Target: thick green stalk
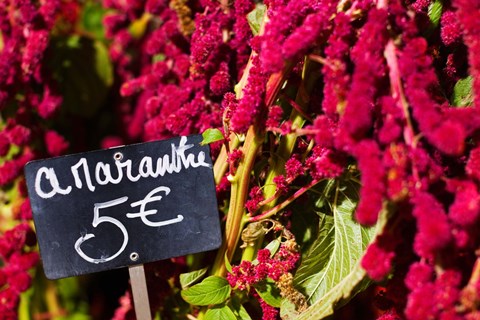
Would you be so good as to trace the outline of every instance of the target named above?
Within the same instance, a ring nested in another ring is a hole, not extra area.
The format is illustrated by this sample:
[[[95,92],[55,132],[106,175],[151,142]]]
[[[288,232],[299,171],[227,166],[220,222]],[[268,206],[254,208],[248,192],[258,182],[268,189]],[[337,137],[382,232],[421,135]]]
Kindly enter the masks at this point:
[[[312,72],[315,68],[310,61],[306,59],[301,82],[296,93],[295,102],[296,106],[292,110],[289,119],[292,124],[292,132],[280,138],[279,145],[274,155],[269,160],[270,169],[268,171],[263,189],[263,193],[265,200],[261,208],[261,212],[258,216],[248,217],[248,222],[260,221],[272,217],[320,181],[315,181],[299,190],[283,202],[277,205],[277,201],[280,195],[277,192],[277,187],[273,180],[276,176],[285,174],[285,163],[292,155],[298,136],[296,131],[304,126],[306,115],[302,110],[297,110],[298,108],[304,109],[308,102],[304,97],[308,96],[307,92],[312,89],[316,81],[315,77],[312,77]],[[246,247],[242,255],[242,260],[252,261],[255,257],[256,253],[261,246],[264,236],[257,238],[252,245]],[[281,79],[282,85],[290,71],[290,65],[288,65],[283,73]],[[269,102],[273,104],[277,98],[278,90]],[[282,86],[277,86],[278,89]]]
[[[223,244],[218,253],[212,269],[212,274],[220,276],[225,276],[226,270],[224,259],[232,260],[233,254],[240,238],[240,234],[245,221],[245,203],[248,193],[250,177],[257,153],[263,142],[263,134],[258,133],[254,126],[251,126],[246,136],[244,144],[242,148],[244,155],[243,159],[239,165],[235,174],[231,180],[231,192],[230,205],[227,217],[225,229],[225,238]]]
[[[224,259],[231,260],[238,244],[243,227],[247,219],[245,208],[245,204],[248,194],[250,178],[257,154],[263,143],[265,134],[257,125],[252,125],[247,132],[244,143],[242,147],[243,157],[233,177],[231,177],[231,194],[225,229],[224,241],[218,253],[212,269],[212,274],[222,276],[226,274],[226,269]],[[290,67],[287,67],[285,71],[271,75],[267,83],[265,102],[267,109],[275,102]]]

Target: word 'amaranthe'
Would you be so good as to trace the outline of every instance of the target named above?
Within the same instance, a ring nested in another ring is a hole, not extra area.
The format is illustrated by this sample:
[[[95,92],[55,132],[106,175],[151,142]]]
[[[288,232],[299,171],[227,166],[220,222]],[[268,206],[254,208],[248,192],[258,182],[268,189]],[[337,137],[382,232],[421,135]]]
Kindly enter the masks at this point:
[[[125,178],[132,182],[135,182],[142,178],[154,178],[168,174],[178,173],[190,167],[196,168],[201,166],[206,167],[212,167],[206,160],[205,152],[201,151],[196,154],[191,153],[186,155],[186,151],[194,147],[194,144],[186,144],[188,137],[182,137],[178,146],[171,144],[171,154],[165,154],[159,157],[154,161],[153,157],[145,156],[137,163],[132,163],[132,159],[120,160],[115,160],[115,166],[111,167],[109,163],[100,162],[94,163],[95,171],[93,179],[90,174],[90,167],[92,164],[88,162],[86,158],[82,158],[75,164],[71,168],[71,173],[74,180],[74,187],[81,190],[85,185],[89,191],[94,192],[97,185],[119,184]],[[63,195],[69,194],[73,190],[73,185],[63,185],[59,180],[54,168],[42,167],[36,172],[35,183],[35,191],[41,198],[48,199],[58,194]]]

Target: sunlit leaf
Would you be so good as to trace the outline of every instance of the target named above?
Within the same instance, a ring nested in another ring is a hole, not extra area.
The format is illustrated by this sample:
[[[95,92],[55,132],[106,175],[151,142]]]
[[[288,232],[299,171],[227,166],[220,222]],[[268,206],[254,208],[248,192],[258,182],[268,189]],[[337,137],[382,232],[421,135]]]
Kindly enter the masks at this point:
[[[237,320],[237,317],[233,312],[228,306],[224,305],[225,306],[218,306],[210,309],[205,313],[204,320]]]
[[[203,141],[202,139],[201,145],[204,145],[209,144],[214,142],[223,140],[224,138],[223,134],[219,129],[213,128],[209,128],[202,133]]]
[[[230,296],[231,288],[228,282],[225,278],[216,276],[211,276],[206,278],[201,282],[193,286],[181,291],[181,295],[184,300],[193,305],[211,305],[220,304],[226,301],[226,299]]]
[[[433,27],[434,28],[438,27],[441,17],[443,8],[443,4],[441,0],[436,0],[431,3],[428,8],[428,16]]]
[[[259,33],[265,13],[266,9],[266,5],[262,4],[258,3],[260,4],[257,4],[255,9],[250,12],[247,16],[247,19],[250,27],[252,31],[253,35],[257,35]]]
[[[105,14],[107,10],[102,6],[100,2],[96,1],[86,1],[86,2],[82,11],[82,15],[80,20],[82,28],[86,31],[94,35],[98,39],[103,39],[104,37],[105,29],[103,23],[103,19]]]
[[[278,289],[273,281],[269,280],[268,280],[255,285],[255,289],[259,296],[268,304],[273,307],[278,308],[280,307],[281,303],[281,298],[279,289]]]
[[[459,107],[464,107],[473,105],[473,91],[472,87],[473,83],[473,76],[468,76],[468,77],[458,80],[454,87],[452,95],[451,100],[452,105]]]
[[[311,306],[305,312],[300,315],[298,319],[321,319],[333,313],[333,309],[340,300],[350,298],[365,288],[357,286],[366,278],[366,273],[359,265],[359,261],[375,233],[375,228],[368,228],[360,226],[352,217],[358,201],[357,190],[359,186],[355,183],[349,180],[342,185],[338,183],[333,190],[334,194],[330,203],[331,213],[320,213],[320,223],[318,236],[305,255],[294,279],[295,286],[306,295],[308,302]]]
[[[208,268],[206,267],[201,269],[186,273],[180,274],[179,278],[182,289],[185,289],[193,285],[199,281],[203,278],[207,272]]]

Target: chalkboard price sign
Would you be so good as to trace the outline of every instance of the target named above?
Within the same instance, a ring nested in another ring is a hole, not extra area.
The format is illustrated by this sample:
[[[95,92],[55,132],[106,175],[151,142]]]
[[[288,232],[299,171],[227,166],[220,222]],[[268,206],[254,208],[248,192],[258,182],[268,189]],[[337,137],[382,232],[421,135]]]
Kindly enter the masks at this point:
[[[182,255],[216,249],[221,245],[221,235],[209,147],[200,145],[201,134],[167,140],[150,142],[29,162],[25,167],[26,180],[41,254],[46,275],[50,280],[145,263]]]

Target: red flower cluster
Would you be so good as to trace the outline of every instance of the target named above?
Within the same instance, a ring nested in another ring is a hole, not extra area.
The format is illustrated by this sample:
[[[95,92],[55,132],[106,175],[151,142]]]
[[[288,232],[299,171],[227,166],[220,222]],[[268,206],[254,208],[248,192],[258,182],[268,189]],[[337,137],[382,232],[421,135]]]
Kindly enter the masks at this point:
[[[27,223],[21,223],[12,229],[4,233],[0,239],[0,255],[3,261],[3,266],[0,270],[0,314],[7,319],[13,319],[17,317],[16,313],[19,300],[19,295],[30,287],[32,280],[28,270],[37,264],[39,260],[39,256],[37,252],[31,250],[36,243],[34,232]]]
[[[126,132],[124,133],[127,140],[137,139],[141,136],[146,140],[163,138],[175,135],[183,135],[213,127],[220,127],[222,114],[221,102],[224,94],[232,89],[238,69],[245,68],[243,63],[232,68],[231,56],[235,53],[244,57],[248,52],[247,45],[249,34],[244,29],[248,26],[244,14],[253,8],[253,1],[239,1],[232,10],[226,11],[218,2],[206,1],[198,7],[188,8],[185,3],[169,6],[161,1],[150,1],[145,4],[141,1],[132,1],[136,4],[128,6],[119,1],[108,1],[104,5],[115,10],[104,19],[107,30],[106,35],[114,41],[110,50],[110,54],[124,82],[120,92],[125,97],[132,96],[132,108],[119,101],[119,108],[124,114]],[[141,34],[136,39],[128,31],[129,26],[135,23],[158,26],[153,32]],[[141,56],[142,65],[139,70],[134,69],[133,56],[129,51]],[[226,41],[225,37],[232,28],[239,32],[231,41]],[[188,25],[188,21],[195,22],[195,33]]]
[[[249,194],[250,198],[247,202],[246,200],[245,206],[248,211],[248,212],[253,213],[259,208],[259,205],[262,200],[264,200],[263,194],[260,188],[261,187],[255,186],[257,187],[252,187]]]
[[[15,319],[20,295],[32,285],[29,269],[37,265],[39,260],[38,253],[34,250],[35,236],[28,223],[32,216],[24,181],[22,177],[24,164],[40,156],[57,156],[65,152],[69,144],[58,132],[48,128],[55,116],[59,114],[59,109],[63,100],[58,90],[58,86],[47,63],[48,55],[48,48],[51,44],[51,35],[61,18],[62,28],[55,31],[57,35],[69,32],[76,20],[76,1],[66,2],[58,0],[32,1],[9,0],[0,2],[0,32],[1,36],[0,63],[0,111],[2,111],[2,122],[0,132],[0,155],[2,159],[0,167],[0,185],[3,189],[2,206],[2,221],[9,219],[9,223],[4,223],[0,231],[0,255],[2,260],[0,271],[0,313],[4,319]],[[6,231],[7,225],[16,225],[11,229]]]
[[[379,246],[378,243],[372,243],[367,249],[362,260],[362,266],[367,272],[370,278],[376,281],[380,281],[384,279],[389,273],[391,269],[392,265],[392,261],[394,257],[394,253],[390,251],[384,249]]]
[[[295,268],[297,262],[300,257],[299,253],[291,250],[287,245],[282,244],[278,252],[271,258],[271,252],[267,249],[262,249],[258,251],[257,257],[257,261],[251,262],[246,260],[242,261],[240,265],[236,266],[232,266],[232,271],[227,274],[227,279],[232,287],[241,290],[249,290],[251,286],[255,285],[262,281],[266,280],[267,277],[275,281],[279,280],[281,276],[291,271]]]
[[[430,279],[432,272],[427,266],[422,266],[419,264],[414,264],[411,268],[407,276],[406,281],[412,291],[407,305],[405,310],[405,314],[408,318],[413,320],[430,318],[439,319],[461,319],[455,312],[455,306],[460,294],[459,286],[461,282],[461,276],[458,271],[450,270],[446,270],[433,281]]]
[[[469,47],[468,56],[468,60],[470,69],[470,73],[473,77],[474,105],[478,109],[480,105],[480,76],[480,55],[479,53],[480,45],[478,41],[478,37],[480,33],[480,27],[477,22],[477,18],[480,13],[480,4],[474,1],[462,0],[451,1],[456,9],[456,15],[461,27],[465,44]]]
[[[351,2],[321,1],[264,1],[267,7],[266,24],[254,38],[244,17],[254,8],[254,1],[237,1],[232,5],[206,0],[182,9],[180,1],[167,7],[167,2],[115,1],[104,1],[114,11],[105,21],[108,36],[114,41],[109,51],[124,82],[121,93],[130,97],[133,107],[122,105],[128,138],[154,139],[200,131],[208,127],[221,127],[228,141],[231,132],[244,135],[253,125],[268,137],[269,148],[262,155],[273,150],[267,165],[253,168],[258,175],[255,181],[243,181],[250,186],[241,197],[248,212],[261,219],[260,206],[286,197],[290,201],[321,179],[340,177],[347,167],[359,172],[362,185],[355,218],[364,225],[375,225],[382,210],[395,208],[391,214],[396,226],[407,224],[414,230],[406,244],[393,237],[396,231],[388,231],[368,247],[361,263],[373,280],[384,279],[400,259],[404,259],[402,266],[412,265],[405,284],[411,292],[405,306],[395,306],[385,319],[403,316],[413,319],[435,315],[451,316],[460,309],[452,307],[461,303],[458,292],[471,263],[467,267],[443,263],[446,254],[459,255],[479,245],[474,233],[479,217],[480,150],[477,144],[480,119],[478,93],[473,107],[455,108],[449,102],[456,81],[470,74],[474,77],[473,91],[479,93],[478,24],[475,19],[479,13],[479,4],[462,0],[444,2],[438,29],[432,33],[428,14],[429,0],[407,1],[355,1]],[[243,260],[228,276],[231,285],[242,290],[269,277],[273,279],[295,267],[260,249],[257,264]],[[248,150],[229,150],[230,175],[243,162]],[[154,28],[136,37],[126,31],[132,25],[143,21]],[[262,186],[265,176],[277,185],[275,194],[266,199],[268,185]],[[307,125],[304,129],[289,116],[289,104]],[[445,286],[445,296],[436,295],[435,303],[424,298],[426,292],[441,292],[440,286]],[[290,133],[297,141],[287,147],[279,141]],[[322,74],[312,80],[300,72],[301,68]],[[218,186],[218,191],[225,192],[229,184],[225,177]],[[285,89],[280,96],[276,84],[285,80]],[[291,98],[289,89],[298,85],[297,97]],[[292,183],[298,183],[300,192],[291,195]],[[127,52],[136,52],[140,57],[135,68],[133,55]],[[233,85],[237,81],[241,90],[233,94]],[[399,250],[412,250],[412,256],[400,254]],[[189,28],[189,21],[195,23],[195,31]],[[433,268],[433,260],[443,268]],[[464,63],[468,53],[469,69]],[[466,49],[458,50],[464,42]]]
[[[104,147],[141,140],[149,140],[200,132],[208,128],[221,128],[229,147],[219,158],[226,161],[214,167],[223,206],[230,207],[223,196],[235,182],[235,218],[227,214],[228,236],[239,236],[244,220],[271,218],[312,188],[319,188],[321,179],[342,179],[354,172],[361,180],[360,198],[354,217],[363,225],[374,225],[383,212],[389,211],[384,232],[367,249],[361,263],[372,280],[384,280],[393,268],[396,275],[385,287],[401,286],[410,293],[402,302],[394,301],[381,319],[473,318],[479,314],[470,303],[463,293],[473,269],[474,251],[480,244],[477,236],[480,208],[480,149],[478,135],[480,128],[479,1],[459,0],[433,2],[429,0],[403,1],[268,0],[262,26],[254,36],[246,18],[259,1],[104,0],[103,7],[108,10],[104,20],[109,56],[114,65],[115,87],[120,94],[108,100],[120,132],[103,140]],[[68,141],[51,124],[64,100],[46,62],[60,35],[73,31],[79,8],[75,1],[47,0],[7,0],[0,2],[0,110],[5,121],[0,124],[0,186],[14,194],[3,203],[11,209],[15,220],[30,220],[31,212],[21,174],[25,162],[40,156],[57,156],[78,145],[77,140]],[[4,262],[0,271],[0,305],[8,316],[18,305],[18,294],[28,288],[30,280],[27,270],[39,260],[29,246],[27,224],[22,223],[0,237],[0,253]],[[269,278],[278,282],[283,274],[293,272],[300,254],[283,245],[274,256],[266,249],[259,251],[255,262],[241,261],[227,277],[232,287],[243,291]],[[473,77],[473,106],[452,106],[457,80]],[[277,317],[278,311],[259,299],[266,320]],[[128,294],[117,314],[117,318],[125,318],[131,306]],[[441,14],[429,11],[431,4],[441,8]],[[244,181],[234,180],[238,167]],[[401,227],[408,229],[404,237],[397,237]],[[397,274],[407,274],[400,286]],[[155,284],[168,286],[163,280],[154,279]],[[228,247],[227,252],[233,256],[236,248]],[[239,241],[226,241],[229,247]]]

